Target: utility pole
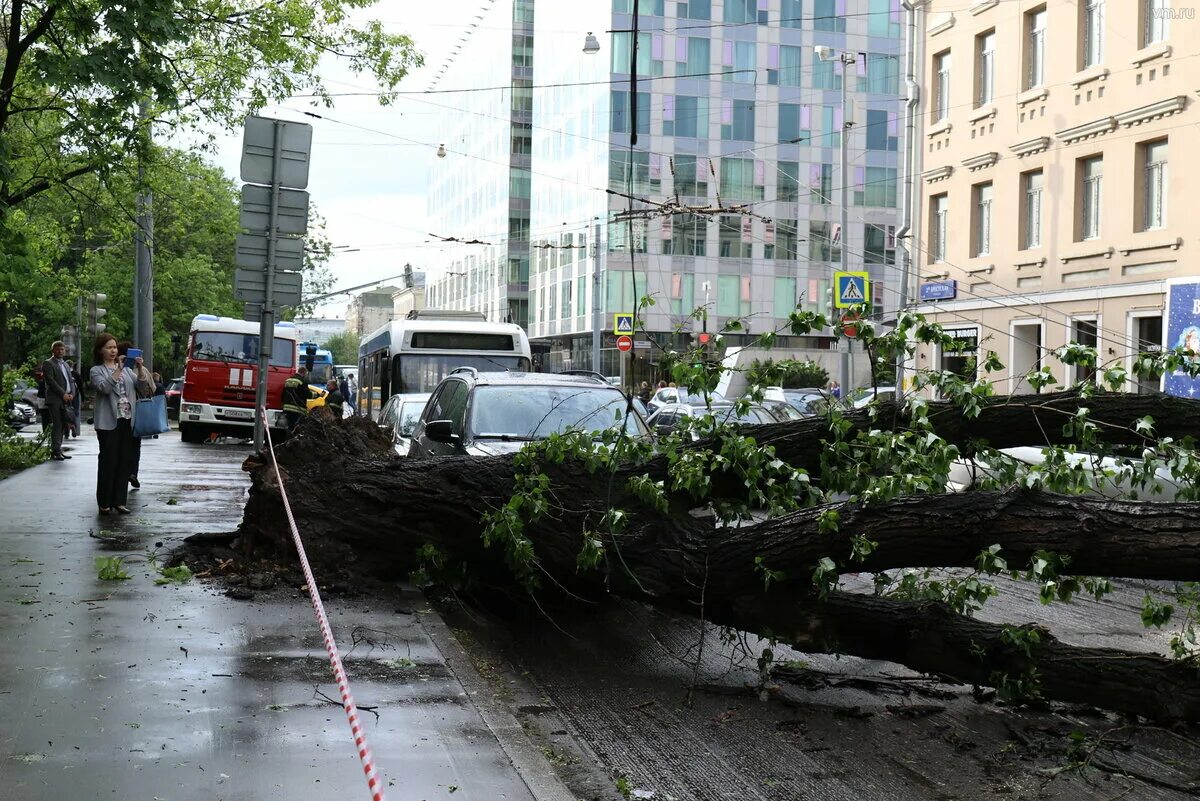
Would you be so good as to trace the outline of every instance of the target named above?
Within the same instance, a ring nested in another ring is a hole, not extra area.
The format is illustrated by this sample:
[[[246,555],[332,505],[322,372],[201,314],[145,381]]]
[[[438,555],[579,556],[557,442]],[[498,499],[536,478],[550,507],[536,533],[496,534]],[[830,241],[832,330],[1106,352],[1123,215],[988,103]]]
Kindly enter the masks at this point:
[[[843,116],[840,143],[840,169],[841,177],[840,202],[840,267],[842,272],[848,272],[848,212],[849,202],[848,157],[849,133],[854,123],[852,110],[849,103],[849,82],[856,55],[849,52],[842,52],[839,57],[842,64],[842,76],[841,95]],[[852,390],[851,367],[853,340],[846,338],[847,349],[840,354],[840,383],[843,395],[847,394]]]
[[[269,365],[273,350],[275,309],[275,272],[276,268],[279,203],[282,176],[281,172],[284,124],[276,119],[273,123],[273,142],[267,251],[265,270],[265,300],[261,311],[259,354],[254,421],[255,419],[253,445],[256,453],[261,452],[265,436],[265,423],[262,410],[267,407]]]
[[[601,352],[602,301],[601,282],[601,223],[598,218],[594,226],[593,244],[594,250],[593,265],[592,308],[593,314],[592,329],[592,370],[603,374],[600,364]]]
[[[153,371],[154,359],[153,320],[154,310],[152,253],[153,230],[152,194],[145,182],[145,160],[152,145],[152,133],[148,101],[143,99],[139,105],[139,123],[143,130],[142,154],[138,161],[138,193],[136,199],[137,212],[135,242],[134,323],[134,342],[142,349],[144,363],[147,369]]]

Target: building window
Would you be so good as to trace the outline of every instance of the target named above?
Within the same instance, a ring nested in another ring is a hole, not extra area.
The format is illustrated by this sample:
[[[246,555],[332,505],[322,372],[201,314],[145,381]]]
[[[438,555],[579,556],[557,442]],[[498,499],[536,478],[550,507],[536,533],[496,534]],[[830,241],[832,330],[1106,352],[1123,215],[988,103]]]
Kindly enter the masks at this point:
[[[1094,157],[1079,160],[1077,170],[1080,182],[1080,239],[1086,240],[1099,238],[1101,231],[1101,196],[1103,161],[1101,157]]]
[[[814,0],[813,9],[813,28],[818,31],[845,32],[845,14],[839,14],[837,8],[837,0]]]
[[[842,62],[822,60],[814,50],[812,54],[811,67],[813,89],[834,90],[841,89],[843,77],[841,67]]]
[[[783,143],[795,143],[801,141],[807,141],[812,137],[809,129],[810,121],[809,106],[791,103],[780,103],[778,107],[778,142]]]
[[[1167,203],[1167,140],[1161,140],[1154,142],[1139,145],[1143,171],[1144,188],[1142,193],[1143,219],[1142,231],[1166,227]]]
[[[674,191],[676,195],[692,197],[707,197],[707,188],[706,173],[703,172],[703,165],[698,165],[696,156],[684,155],[675,155],[672,160],[672,164],[674,179]]]
[[[869,53],[866,57],[866,76],[858,78],[858,91],[885,94],[899,94],[899,83],[900,57],[896,55]]]
[[[626,91],[614,90],[611,93],[611,131],[615,133],[630,133],[630,114],[629,99],[630,93]],[[649,135],[650,131],[650,105],[651,97],[649,92],[637,92],[637,133]]]
[[[782,45],[779,49],[778,85],[796,87],[800,87],[803,69],[802,47]]]
[[[773,316],[777,318],[788,318],[797,306],[796,290],[798,281],[793,277],[775,277],[774,282]]]
[[[934,86],[935,94],[933,107],[935,123],[949,118],[950,109],[951,52],[947,50],[934,57]]]
[[[661,181],[657,174],[652,175],[650,168],[650,154],[644,151],[633,151],[632,156],[632,182],[630,182],[630,173],[629,151],[613,149],[609,154],[609,188],[618,191],[626,191],[636,195],[653,193],[657,194],[661,188]]]
[[[686,47],[686,60],[684,64],[684,74],[702,76],[711,72],[710,47],[710,38],[688,37]]]
[[[764,200],[764,193],[762,183],[762,177],[757,174],[759,170],[756,164],[755,160],[725,157],[721,159],[720,188],[722,198],[726,200]]]
[[[895,208],[897,204],[897,168],[889,167],[867,167],[862,172],[862,178],[858,179],[862,184],[861,190],[854,191],[854,205],[887,208]]]
[[[723,81],[728,82],[734,82],[752,84],[756,81],[756,42],[737,42],[725,41],[723,64],[724,70]]]
[[[755,141],[755,120],[754,101],[748,100],[723,100],[729,105],[722,111],[722,140],[729,141]]]
[[[583,278],[577,278],[575,281],[576,311],[576,316],[581,316],[585,314],[587,310],[587,301]]]
[[[718,246],[719,244],[718,256],[725,258],[752,258],[752,244],[744,234],[744,223],[750,219],[732,215],[723,215],[719,219]]]
[[[977,379],[977,358],[979,330],[973,326],[960,328],[948,327],[944,331],[950,338],[952,344],[942,346],[940,352],[940,369],[955,374],[965,381],[972,382]]]
[[[671,99],[670,103],[664,102],[663,134],[668,136],[708,139],[709,105],[708,97],[676,96],[667,96],[664,100]],[[639,117],[639,128],[641,122]]]
[[[802,16],[803,0],[781,0],[781,17],[780,21],[781,27],[798,29],[803,27],[803,20]]]
[[[750,315],[750,278],[746,276],[730,275],[718,275],[717,312],[718,316],[733,317]]]
[[[897,125],[892,114],[886,111],[874,110],[868,110],[866,114],[866,146],[867,150],[888,151],[895,152],[898,148],[898,136]]]
[[[1142,46],[1144,47],[1167,40],[1169,34],[1168,23],[1171,11],[1170,0],[1142,0],[1144,10],[1142,24]]]
[[[993,29],[976,37],[976,79],[977,83],[976,106],[981,106],[991,103],[994,97],[995,57],[995,33]]]
[[[630,312],[637,308],[638,302],[642,297],[649,295],[647,281],[647,274],[642,270],[634,274],[627,267],[623,269],[609,269],[605,271],[606,287],[606,309],[609,313]]]
[[[1081,0],[1078,5],[1081,18],[1081,51],[1082,61],[1081,68],[1088,68],[1099,64],[1103,61],[1104,55],[1105,0]]]
[[[1136,357],[1143,355],[1153,355],[1162,352],[1163,318],[1160,314],[1151,316],[1137,317],[1132,320],[1136,339],[1134,352]],[[1161,375],[1130,378],[1135,382],[1137,394],[1155,394],[1160,391],[1161,381]]]
[[[931,198],[931,216],[930,256],[933,262],[945,261],[947,255],[948,195],[943,194]]]
[[[727,23],[753,24],[758,20],[756,0],[724,0],[724,6],[723,21]]]
[[[1046,41],[1046,7],[1027,12],[1025,16],[1026,36],[1026,57],[1025,88],[1030,89],[1042,86],[1044,82],[1045,61],[1046,55],[1045,47]]]
[[[826,205],[831,205],[833,165],[828,163],[810,164],[809,198],[811,204]]]
[[[664,247],[664,252],[682,256],[705,256],[706,252],[707,219],[701,215],[683,214],[672,215],[670,248]]]
[[[1078,345],[1096,350],[1098,349],[1098,321],[1094,319],[1079,319],[1072,321],[1072,341]],[[1096,359],[1090,364],[1078,364],[1071,367],[1074,383],[1095,382],[1097,374]]]
[[[661,57],[653,59],[653,35],[649,33],[638,33],[637,71],[640,76],[663,76],[663,64]],[[611,71],[616,74],[629,75],[631,56],[630,50],[631,32],[614,32],[612,36]]]
[[[711,20],[711,0],[688,0],[688,2],[679,2],[677,16],[682,19],[705,20]]]
[[[1024,199],[1022,222],[1024,232],[1022,246],[1026,249],[1042,247],[1042,228],[1044,176],[1041,170],[1026,173],[1022,176]]]
[[[993,186],[991,182],[976,185],[973,189],[974,201],[973,213],[974,219],[973,232],[974,246],[974,256],[984,256],[990,254],[992,215]]]
[[[867,223],[864,227],[864,259],[867,264],[874,264],[893,265],[895,261],[895,226],[886,226]],[[875,302],[874,296],[871,302]]]
[[[799,162],[780,161],[778,165],[777,174],[777,200],[781,202],[799,202]]]
[[[822,262],[840,261],[841,257],[840,247],[834,241],[834,233],[832,224],[828,222],[809,220],[809,260]]]
[[[686,316],[691,314],[695,307],[694,300],[694,275],[689,273],[672,273],[672,280],[671,305],[672,314],[678,316]]]
[[[772,245],[772,257],[777,260],[795,261],[799,256],[798,244],[799,242],[797,220],[778,220],[775,224],[774,241]]]
[[[874,36],[898,39],[901,35],[901,28],[899,6],[894,0],[870,0],[868,7],[868,35]]]

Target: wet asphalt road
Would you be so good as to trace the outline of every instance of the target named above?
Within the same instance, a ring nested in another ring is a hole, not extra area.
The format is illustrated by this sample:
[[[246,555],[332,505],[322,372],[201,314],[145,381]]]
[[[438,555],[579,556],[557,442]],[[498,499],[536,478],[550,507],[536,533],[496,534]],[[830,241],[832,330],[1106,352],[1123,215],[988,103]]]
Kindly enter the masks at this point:
[[[341,706],[326,702],[314,690],[338,698],[308,600],[294,589],[251,601],[236,601],[195,579],[182,585],[155,586],[157,572],[145,554],[170,548],[192,533],[230,531],[238,524],[248,481],[239,466],[249,451],[243,444],[183,445],[174,433],[144,443],[140,491],[132,492],[130,517],[97,516],[94,499],[96,441],[87,430],[82,440],[71,441],[73,460],[48,463],[0,481],[0,761],[0,798],[10,801],[69,798],[182,801],[369,798],[366,785]],[[386,792],[392,799],[558,799],[564,792],[528,752],[511,717],[491,705],[466,659],[419,594],[399,589],[395,597],[369,600],[325,599],[358,705],[377,708],[378,716],[362,713]],[[94,561],[99,556],[123,556],[128,581],[100,581]]]

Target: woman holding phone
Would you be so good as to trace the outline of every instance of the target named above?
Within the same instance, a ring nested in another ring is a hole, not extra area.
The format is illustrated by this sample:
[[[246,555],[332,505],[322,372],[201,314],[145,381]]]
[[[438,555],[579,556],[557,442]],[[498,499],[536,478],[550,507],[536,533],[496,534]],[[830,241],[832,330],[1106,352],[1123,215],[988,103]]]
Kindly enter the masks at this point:
[[[94,423],[100,447],[96,496],[100,514],[109,514],[113,509],[122,514],[131,513],[127,506],[128,482],[132,466],[134,443],[132,426],[136,410],[137,386],[134,371],[126,366],[118,354],[118,346],[115,336],[103,332],[96,339],[93,352],[96,363],[91,369],[89,379],[96,392],[94,415]]]

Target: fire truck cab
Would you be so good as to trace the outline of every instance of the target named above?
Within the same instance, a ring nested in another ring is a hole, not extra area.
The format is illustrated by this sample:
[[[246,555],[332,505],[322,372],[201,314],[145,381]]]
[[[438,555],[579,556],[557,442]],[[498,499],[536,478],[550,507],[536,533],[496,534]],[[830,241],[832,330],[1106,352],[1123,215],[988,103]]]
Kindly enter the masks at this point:
[[[189,336],[179,420],[182,441],[194,443],[205,441],[213,433],[248,438],[253,435],[258,368],[260,323],[202,313],[193,319]],[[274,326],[274,340],[268,369],[267,420],[270,427],[282,431],[286,426],[281,409],[283,384],[296,370],[298,331],[294,324],[282,321]]]

